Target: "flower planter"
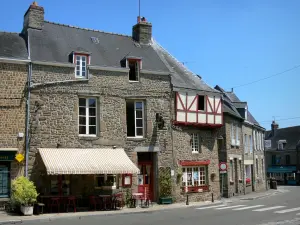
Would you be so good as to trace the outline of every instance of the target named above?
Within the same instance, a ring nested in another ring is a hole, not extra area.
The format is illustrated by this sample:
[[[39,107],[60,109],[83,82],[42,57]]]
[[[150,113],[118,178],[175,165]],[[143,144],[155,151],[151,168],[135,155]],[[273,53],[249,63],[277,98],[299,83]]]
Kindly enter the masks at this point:
[[[33,206],[21,206],[21,208],[20,209],[23,214],[23,215],[28,216],[34,215],[33,214]]]
[[[159,204],[172,204],[173,200],[172,197],[160,197],[159,200]]]

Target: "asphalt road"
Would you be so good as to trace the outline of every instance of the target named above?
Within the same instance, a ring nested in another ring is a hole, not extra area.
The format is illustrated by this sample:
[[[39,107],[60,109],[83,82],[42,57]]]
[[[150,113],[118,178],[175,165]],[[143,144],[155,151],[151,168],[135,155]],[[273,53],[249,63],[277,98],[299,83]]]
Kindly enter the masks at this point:
[[[37,222],[30,221],[22,223],[26,225],[33,224],[70,225],[97,225],[101,224],[110,225],[160,225],[194,225],[198,224],[205,225],[281,225],[285,224],[292,225],[300,225],[300,187],[284,187],[285,192],[259,199],[253,200],[239,200],[231,202],[226,202],[214,205],[200,207],[198,208],[194,207],[159,211],[136,214],[130,214],[102,216],[95,216],[85,217],[81,219],[73,218],[58,219],[53,221]]]

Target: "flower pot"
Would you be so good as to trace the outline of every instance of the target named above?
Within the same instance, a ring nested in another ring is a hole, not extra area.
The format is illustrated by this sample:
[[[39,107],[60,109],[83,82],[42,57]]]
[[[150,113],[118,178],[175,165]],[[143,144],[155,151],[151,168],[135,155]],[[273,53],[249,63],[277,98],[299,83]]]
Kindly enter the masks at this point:
[[[173,200],[172,197],[160,197],[159,199],[159,203],[162,204],[172,204]]]
[[[33,206],[21,206],[21,212],[24,214],[22,215],[28,216],[33,215]]]

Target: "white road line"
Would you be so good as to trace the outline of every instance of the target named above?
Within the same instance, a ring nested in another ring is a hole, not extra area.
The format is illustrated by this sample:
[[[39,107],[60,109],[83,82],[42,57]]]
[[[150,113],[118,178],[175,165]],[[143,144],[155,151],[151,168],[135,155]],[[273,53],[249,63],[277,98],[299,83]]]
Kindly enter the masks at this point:
[[[195,209],[207,209],[221,207],[226,205],[223,204],[221,205],[216,205],[204,207],[198,208]]]
[[[243,210],[255,208],[263,207],[265,205],[255,205],[253,206],[249,206],[241,208],[233,209],[234,210],[238,211],[239,210]]]
[[[218,210],[227,209],[241,207],[246,205],[232,205],[234,206],[229,206],[217,208],[215,209]]]
[[[276,213],[282,214],[285,213],[297,211],[300,211],[300,207],[296,208],[292,208],[284,210],[273,212]]]
[[[253,210],[251,211],[261,212],[270,210],[282,208],[286,207],[287,206],[272,206],[274,207],[270,207],[259,209]]]

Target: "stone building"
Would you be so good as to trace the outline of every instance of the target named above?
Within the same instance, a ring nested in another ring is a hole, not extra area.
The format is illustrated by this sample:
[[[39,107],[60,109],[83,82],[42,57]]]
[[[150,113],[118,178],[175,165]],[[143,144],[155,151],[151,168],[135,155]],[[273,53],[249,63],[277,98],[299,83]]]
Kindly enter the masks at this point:
[[[28,175],[36,184],[41,194],[61,194],[86,195],[108,189],[112,190],[121,187],[130,187],[134,191],[146,191],[154,202],[159,199],[159,167],[169,168],[172,181],[172,194],[178,202],[184,200],[188,192],[193,200],[209,200],[213,192],[216,198],[220,192],[219,185],[217,139],[218,129],[223,125],[223,116],[221,94],[204,83],[202,79],[188,70],[156,42],[152,38],[152,24],[139,17],[137,24],[133,26],[131,36],[87,29],[45,21],[44,16],[44,8],[34,2],[24,14],[24,25],[22,33],[26,40],[30,57],[30,93],[28,101],[30,105],[29,148]]]
[[[227,115],[231,114],[231,118],[235,117],[234,121],[229,120],[228,116],[225,116],[225,129],[223,130],[223,134],[230,139],[226,138],[226,145],[222,148],[225,148],[227,153],[223,153],[219,155],[227,155],[227,161],[229,169],[229,177],[226,181],[230,184],[228,188],[224,187],[224,189],[230,191],[224,195],[230,197],[236,194],[246,194],[255,191],[260,191],[266,189],[265,162],[264,147],[263,138],[265,130],[255,119],[249,111],[247,102],[242,102],[233,91],[229,92],[224,91],[220,86],[216,86],[215,88],[223,93],[224,101],[224,113]],[[236,173],[232,171],[236,169]]]
[[[23,162],[19,163],[14,157],[19,153],[24,154],[25,147],[26,99],[26,86],[28,71],[28,56],[25,41],[21,35],[17,33],[0,32],[0,77],[1,81],[0,86],[0,164],[0,201],[6,200],[10,195],[10,187],[11,179],[23,174],[24,169]]]
[[[268,178],[275,178],[280,185],[299,185],[300,181],[300,167],[299,163],[300,137],[300,126],[296,126],[281,128],[279,128],[279,124],[273,121],[271,125],[271,130],[266,131],[265,140],[269,143],[268,148],[265,149],[266,153],[266,160],[267,174]]]

